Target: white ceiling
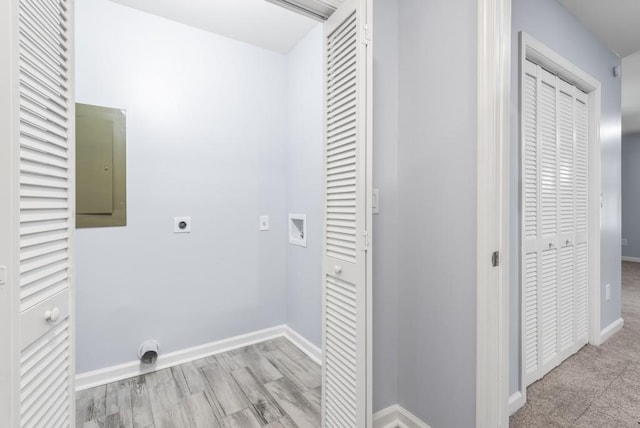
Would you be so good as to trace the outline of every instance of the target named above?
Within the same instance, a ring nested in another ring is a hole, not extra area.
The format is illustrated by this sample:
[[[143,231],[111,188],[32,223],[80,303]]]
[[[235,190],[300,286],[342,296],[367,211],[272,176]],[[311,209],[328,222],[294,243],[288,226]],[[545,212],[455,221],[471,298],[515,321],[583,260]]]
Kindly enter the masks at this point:
[[[207,31],[262,47],[271,50],[282,53],[286,53],[316,25],[316,21],[263,0],[111,0],[117,3],[138,9],[159,16]]]
[[[628,133],[640,132],[640,0],[558,0],[569,10],[587,27],[613,51],[623,58],[622,63],[622,120],[623,134]]]
[[[558,0],[569,10],[612,50],[622,57],[626,56],[640,50],[640,1],[636,0]]]

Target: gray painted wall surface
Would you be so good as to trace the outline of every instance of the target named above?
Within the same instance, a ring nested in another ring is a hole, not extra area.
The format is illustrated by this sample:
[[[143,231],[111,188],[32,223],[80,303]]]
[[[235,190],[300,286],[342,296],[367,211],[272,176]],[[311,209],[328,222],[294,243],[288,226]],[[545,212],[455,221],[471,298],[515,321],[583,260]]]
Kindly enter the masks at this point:
[[[373,179],[374,188],[380,188],[380,213],[373,216],[373,406],[375,412],[397,403],[398,343],[398,190],[398,155],[397,151],[398,129],[398,0],[374,0],[373,19],[374,36],[373,49],[373,84],[374,88],[373,125],[374,162]]]
[[[628,241],[627,246],[622,246],[622,255],[627,257],[640,258],[640,133],[623,134],[622,143],[622,238]]]
[[[214,35],[103,0],[81,0],[76,2],[77,101],[127,109],[128,225],[122,228],[82,229],[76,233],[77,299],[77,371],[82,372],[135,360],[139,343],[148,338],[158,339],[165,353],[284,323],[286,315],[286,143],[286,56]],[[193,234],[173,234],[173,216],[190,216],[193,221]],[[258,232],[258,218],[263,214],[271,216],[271,231]]]
[[[510,269],[511,283],[510,306],[510,393],[518,392],[520,383],[520,345],[519,341],[520,323],[520,177],[519,106],[519,31],[525,31],[602,83],[601,124],[601,157],[603,206],[601,213],[601,322],[603,329],[619,318],[621,313],[621,268],[620,264],[621,214],[621,160],[621,80],[612,76],[612,68],[620,62],[619,58],[591,33],[567,10],[555,0],[513,0],[512,42],[511,129],[511,206],[510,239],[512,255]],[[605,301],[604,289],[606,283],[611,283],[611,301]]]
[[[399,211],[398,215],[399,257],[399,331],[398,390],[399,403],[432,427],[455,428],[475,426],[476,335],[476,267],[477,75],[477,2],[473,0],[459,0],[453,6],[449,0],[404,0],[399,2],[399,116],[398,181]]]
[[[287,244],[287,324],[316,345],[321,347],[322,337],[322,218],[323,200],[322,162],[323,80],[323,27],[319,23],[304,39],[299,42],[287,56],[287,136],[286,167],[287,213],[307,214],[307,248],[303,247]]]

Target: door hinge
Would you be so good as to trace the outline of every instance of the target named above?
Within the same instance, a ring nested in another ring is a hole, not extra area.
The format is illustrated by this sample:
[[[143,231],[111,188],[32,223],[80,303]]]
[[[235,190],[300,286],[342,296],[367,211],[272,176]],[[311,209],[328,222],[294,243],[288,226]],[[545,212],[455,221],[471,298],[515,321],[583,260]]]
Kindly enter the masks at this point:
[[[500,260],[499,251],[494,251],[492,254],[492,266],[494,267],[498,267],[500,263]]]
[[[363,233],[364,243],[364,251],[365,251],[369,250],[370,244],[369,236],[368,231],[366,231]]]
[[[364,25],[362,29],[363,40],[363,44],[367,45],[371,42],[372,36],[371,32],[368,25]]]

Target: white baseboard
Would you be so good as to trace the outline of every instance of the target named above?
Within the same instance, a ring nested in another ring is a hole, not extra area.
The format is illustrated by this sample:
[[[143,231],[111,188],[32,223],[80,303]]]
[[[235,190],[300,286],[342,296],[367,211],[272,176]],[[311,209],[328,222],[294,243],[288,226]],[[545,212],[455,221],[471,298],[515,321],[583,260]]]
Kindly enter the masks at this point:
[[[310,358],[315,362],[320,365],[322,364],[322,352],[320,348],[308,340],[299,333],[287,325],[284,325],[284,336],[293,343],[300,349]]]
[[[508,404],[509,411],[509,415],[513,415],[515,413],[521,408],[523,407],[526,402],[525,396],[520,392],[522,391],[517,391],[509,397]]]
[[[402,407],[396,404],[386,408],[376,413],[373,417],[373,428],[431,428],[426,424],[417,417]]]
[[[320,364],[321,360],[321,350],[285,324],[278,326],[229,338],[214,342],[165,354],[160,354],[154,367],[144,370],[138,360],[76,375],[75,382],[78,391],[137,376],[146,373],[171,367],[217,354],[279,337],[286,337],[312,359]]]
[[[640,263],[640,258],[634,257],[632,257],[622,256],[622,261],[632,262],[639,263]]]
[[[600,338],[600,344],[602,344],[611,337],[621,330],[624,326],[624,322],[623,318],[619,318],[601,331]]]

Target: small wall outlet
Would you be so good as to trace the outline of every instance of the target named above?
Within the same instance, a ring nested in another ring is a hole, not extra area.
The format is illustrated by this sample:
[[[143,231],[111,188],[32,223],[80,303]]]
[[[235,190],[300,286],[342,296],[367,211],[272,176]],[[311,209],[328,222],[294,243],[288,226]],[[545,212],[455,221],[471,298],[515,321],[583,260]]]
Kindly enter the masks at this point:
[[[262,231],[268,231],[269,229],[269,217],[267,216],[260,216],[259,223],[259,230]]]
[[[605,289],[605,297],[606,301],[609,301],[611,298],[611,286],[610,284],[606,284]]]
[[[623,246],[627,246],[628,244],[628,240],[626,238],[622,238],[621,241],[621,245]]]
[[[190,233],[191,231],[191,217],[174,217],[174,233]]]

